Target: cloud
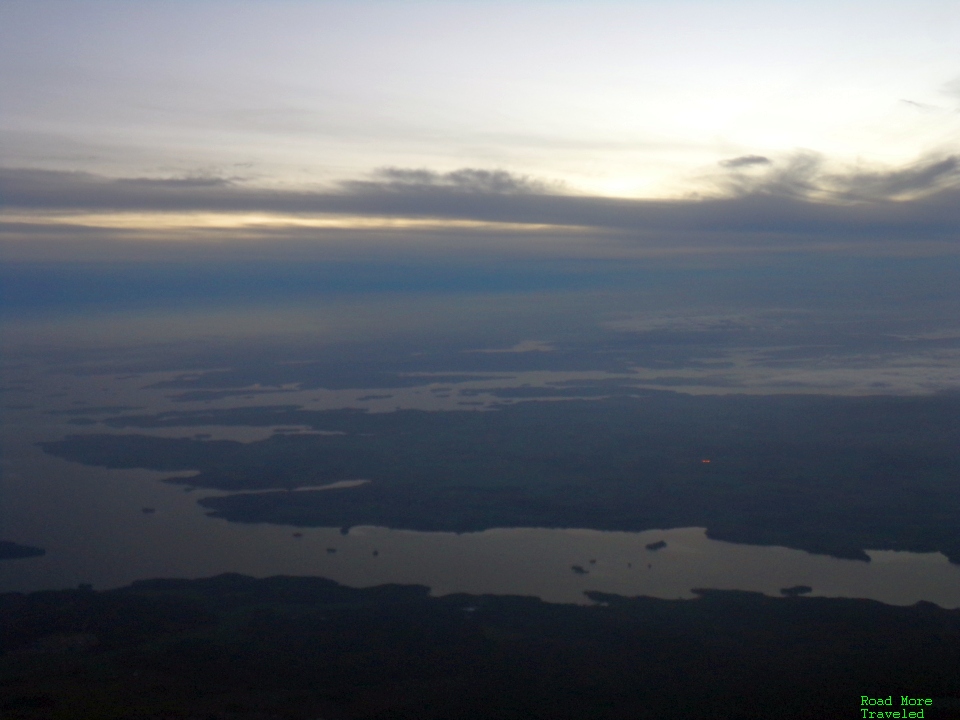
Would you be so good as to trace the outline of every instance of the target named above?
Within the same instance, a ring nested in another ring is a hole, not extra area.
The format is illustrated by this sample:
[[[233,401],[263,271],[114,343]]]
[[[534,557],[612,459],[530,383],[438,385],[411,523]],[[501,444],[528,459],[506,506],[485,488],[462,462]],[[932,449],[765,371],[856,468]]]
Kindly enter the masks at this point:
[[[446,173],[440,173],[426,169],[409,169],[389,167],[377,170],[374,174],[375,180],[365,181],[347,181],[340,185],[348,191],[373,193],[384,192],[421,192],[443,190],[459,193],[504,194],[543,194],[560,192],[563,188],[562,184],[549,182],[511,173],[503,170],[489,170],[466,168]]]
[[[171,190],[217,188],[233,186],[239,178],[224,178],[226,177],[210,176],[188,176],[169,178],[130,178],[125,181],[131,187],[135,187],[158,191]]]
[[[719,164],[724,167],[731,168],[736,168],[761,165],[771,165],[771,159],[758,155],[746,155],[722,161]]]
[[[944,94],[959,98],[960,98],[960,75],[944,84],[941,89]]]
[[[807,199],[812,196],[817,188],[816,178],[819,173],[821,165],[820,157],[812,153],[800,152],[780,163],[771,163],[769,168],[763,174],[745,173],[737,166],[727,167],[732,171],[721,180],[721,186],[724,194],[735,196],[773,196],[787,198]]]
[[[924,113],[935,113],[944,112],[944,108],[935,105],[914,101],[907,99],[901,99],[900,102]]]
[[[953,155],[927,157],[900,168],[846,169],[841,171],[829,170],[823,156],[809,152],[800,152],[779,163],[774,163],[762,174],[739,172],[740,165],[727,164],[732,171],[718,181],[723,193],[729,196],[773,196],[822,203],[878,203],[922,199],[946,191],[960,191],[960,157]]]
[[[832,183],[843,197],[863,200],[894,199],[917,194],[929,194],[945,188],[955,188],[960,186],[960,159],[956,154],[939,159],[930,159],[918,162],[901,169],[889,171],[855,172],[844,175],[828,176],[828,181]]]
[[[398,252],[406,247],[473,245],[477,252],[513,251],[591,255],[640,252],[705,253],[814,248],[832,246],[919,248],[926,242],[951,252],[960,249],[960,157],[949,155],[924,158],[904,167],[833,170],[815,153],[799,153],[783,160],[727,165],[716,196],[670,200],[610,198],[562,192],[549,183],[501,171],[466,169],[444,173],[423,169],[385,168],[372,177],[310,191],[258,188],[233,177],[206,176],[159,179],[112,178],[86,173],[0,168],[0,195],[9,214],[3,233],[8,238],[42,237],[43,232],[23,229],[31,222],[53,235],[66,233],[52,226],[55,214],[79,218],[85,213],[259,213],[282,219],[326,215],[384,220],[383,228],[326,229],[315,227],[244,227],[216,232],[199,228],[193,236],[240,242],[240,237],[304,243],[338,237],[361,248],[364,238],[391,239]],[[432,229],[389,226],[396,218],[432,221]],[[158,237],[165,231],[159,222],[144,227],[140,237]],[[191,237],[188,231],[176,230],[178,239]],[[462,223],[478,223],[478,229],[463,228]],[[443,227],[444,223],[461,223],[461,228]]]

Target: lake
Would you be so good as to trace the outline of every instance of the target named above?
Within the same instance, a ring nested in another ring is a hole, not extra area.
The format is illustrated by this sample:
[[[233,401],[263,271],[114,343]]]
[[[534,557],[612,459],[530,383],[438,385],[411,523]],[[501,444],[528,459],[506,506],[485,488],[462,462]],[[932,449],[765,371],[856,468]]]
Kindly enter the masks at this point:
[[[231,389],[190,383],[229,368],[238,339],[223,336],[224,315],[218,312],[189,318],[162,315],[141,319],[140,331],[153,326],[160,341],[153,350],[141,335],[130,341],[135,316],[85,318],[73,324],[45,319],[16,325],[19,340],[43,360],[34,363],[8,353],[5,375],[1,518],[4,538],[47,549],[46,556],[0,563],[0,591],[24,591],[90,584],[98,588],[116,587],[147,577],[201,577],[229,571],[253,575],[321,575],[358,588],[385,583],[423,583],[436,595],[458,592],[533,595],[552,602],[587,603],[587,590],[665,598],[691,598],[695,588],[742,589],[778,596],[784,589],[808,587],[813,596],[870,598],[901,606],[923,600],[949,608],[960,607],[960,568],[941,554],[868,549],[870,563],[783,547],[733,543],[708,538],[703,527],[668,527],[629,533],[582,528],[493,527],[479,532],[426,532],[361,525],[349,529],[237,523],[209,517],[196,500],[229,493],[159,482],[172,476],[190,477],[194,473],[93,467],[47,455],[35,444],[78,433],[101,432],[256,442],[278,433],[308,435],[318,431],[307,426],[220,424],[159,427],[103,427],[103,418],[283,405],[320,410],[351,407],[378,414],[413,408],[429,411],[483,411],[533,398],[561,402],[629,388],[663,388],[668,375],[675,388],[693,394],[768,394],[778,382],[781,390],[858,396],[867,378],[896,379],[898,392],[916,393],[933,378],[950,384],[952,348],[938,347],[903,363],[903,355],[874,358],[871,367],[851,368],[849,359],[814,365],[802,358],[776,366],[756,359],[770,347],[700,346],[703,358],[658,371],[629,357],[618,366],[583,361],[583,353],[566,353],[552,369],[550,359],[557,345],[535,338],[484,347],[491,337],[467,337],[453,353],[470,361],[444,372],[431,362],[404,363],[387,387],[305,387],[310,382],[282,377]],[[735,320],[687,316],[682,322],[672,316],[629,326],[633,332],[663,332],[664,323],[685,324],[681,344],[689,355],[689,334],[715,334]],[[296,368],[310,363],[304,339],[311,333],[287,333],[278,351],[255,360],[262,366]],[[352,308],[354,327],[338,314],[339,335],[327,344],[348,344],[341,335],[362,336],[383,325]],[[303,306],[263,311],[257,331],[305,322]],[[126,340],[113,356],[83,343],[102,343],[105,337]],[[403,350],[388,346],[381,366],[395,371]],[[245,341],[245,352],[266,347],[263,337]],[[176,357],[170,348],[194,348],[195,358]],[[219,354],[219,364],[200,365],[212,348]],[[212,342],[199,336],[220,329]]]

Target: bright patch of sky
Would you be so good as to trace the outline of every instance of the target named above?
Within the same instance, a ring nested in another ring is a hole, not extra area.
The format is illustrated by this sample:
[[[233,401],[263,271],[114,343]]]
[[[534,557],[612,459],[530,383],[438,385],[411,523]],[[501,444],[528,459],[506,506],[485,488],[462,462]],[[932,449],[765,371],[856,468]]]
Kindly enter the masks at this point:
[[[295,187],[359,178],[381,167],[426,168],[444,173],[464,167],[499,169],[565,183],[575,192],[636,197],[670,197],[708,190],[719,161],[749,154],[777,159],[801,151],[816,152],[838,167],[889,168],[953,151],[960,140],[960,5],[942,0],[903,2],[431,2],[61,2],[9,0],[0,5],[0,136],[3,166],[82,171],[125,177],[228,176],[259,185]]]

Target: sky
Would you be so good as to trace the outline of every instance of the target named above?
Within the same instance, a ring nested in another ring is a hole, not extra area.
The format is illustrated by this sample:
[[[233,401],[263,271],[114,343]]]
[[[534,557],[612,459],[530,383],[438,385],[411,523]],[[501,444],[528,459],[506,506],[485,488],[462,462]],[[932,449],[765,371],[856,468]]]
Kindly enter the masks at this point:
[[[319,256],[374,250],[599,257],[813,250],[917,255],[956,252],[960,205],[960,4],[946,0],[879,2],[670,1],[604,2],[321,2],[0,0],[0,257],[7,260],[108,259],[183,253],[185,248]]]

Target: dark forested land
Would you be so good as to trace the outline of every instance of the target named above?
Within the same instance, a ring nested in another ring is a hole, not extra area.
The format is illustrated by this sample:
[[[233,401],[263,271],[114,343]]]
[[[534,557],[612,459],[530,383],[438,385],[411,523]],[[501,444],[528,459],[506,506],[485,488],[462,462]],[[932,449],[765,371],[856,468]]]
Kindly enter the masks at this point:
[[[45,554],[45,549],[18,544],[10,541],[4,541],[0,540],[0,560],[16,559],[41,556]]]
[[[358,591],[320,578],[275,578],[260,580],[229,574],[201,581],[156,580],[102,593],[87,589],[0,595],[0,715],[7,720],[153,720],[380,719],[441,720],[446,718],[576,720],[592,718],[859,718],[860,695],[933,698],[926,718],[960,718],[960,612],[922,603],[912,607],[893,607],[863,600],[791,597],[778,599],[742,592],[703,591],[697,600],[632,599],[589,592],[595,606],[551,605],[533,598],[456,595],[433,599],[422,586],[383,586]]]
[[[306,426],[338,434],[283,433],[252,443],[109,434],[79,435],[41,444],[47,453],[91,465],[198,471],[197,477],[170,480],[190,485],[248,492],[200,500],[214,515],[234,521],[341,527],[365,524],[430,531],[476,531],[498,526],[567,527],[628,531],[689,526],[707,527],[710,537],[735,542],[781,545],[843,557],[866,559],[864,549],[942,551],[955,563],[960,555],[960,393],[923,397],[695,396],[664,391],[596,400],[530,401],[502,405],[490,411],[400,411],[377,414],[356,410],[308,411],[293,405],[117,416],[102,420],[109,427],[184,427],[206,425]],[[373,481],[351,489],[287,492],[292,489],[358,477]]]

